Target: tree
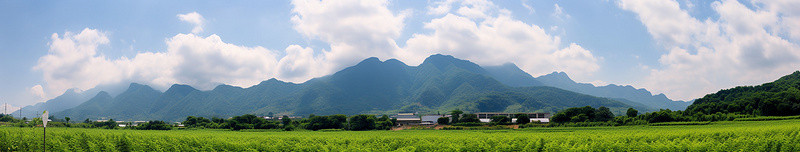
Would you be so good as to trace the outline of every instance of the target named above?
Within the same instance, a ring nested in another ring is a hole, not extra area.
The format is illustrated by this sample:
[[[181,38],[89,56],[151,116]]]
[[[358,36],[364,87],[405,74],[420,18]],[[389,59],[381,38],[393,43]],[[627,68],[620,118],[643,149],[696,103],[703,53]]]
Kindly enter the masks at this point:
[[[511,119],[509,117],[505,116],[494,116],[490,118],[492,123],[504,125],[506,124],[510,124],[511,123]]]
[[[288,117],[290,116],[284,115],[283,115],[281,119],[281,121],[284,126],[291,125],[292,120]]]
[[[446,125],[450,123],[449,120],[450,122],[450,118],[446,117],[441,117],[437,119],[437,123],[441,125]]]
[[[480,121],[477,116],[476,114],[465,114],[464,113],[463,118],[462,118],[457,122],[473,122],[477,123],[480,122]]]
[[[64,118],[67,124],[68,122],[69,124],[69,122],[71,118],[70,117],[66,117]]]
[[[390,130],[394,125],[391,118],[387,115],[382,115],[381,117],[377,119],[376,125],[376,129],[383,130]]]
[[[610,110],[609,108],[602,106],[600,107],[599,107],[595,113],[594,121],[603,122],[611,120],[614,116],[614,115]]]
[[[212,123],[212,121],[203,117],[200,117],[188,116],[184,122],[181,123],[188,127],[204,127],[208,126],[208,124]]]
[[[521,114],[516,114],[516,119],[517,119],[516,123],[519,124],[525,124],[530,123],[530,118],[528,114],[519,113]]]
[[[460,115],[463,114],[463,111],[457,109],[452,111],[451,112],[452,118],[451,123],[455,123],[459,122],[460,118]]]
[[[636,117],[638,115],[638,111],[635,109],[631,108],[630,107],[627,111],[626,115],[629,117]]]
[[[140,130],[170,130],[172,129],[172,125],[170,125],[163,121],[149,121],[146,123],[141,124],[137,127],[135,127],[135,129]]]
[[[87,123],[87,124],[91,123],[90,119],[86,118],[88,119],[85,119],[83,123]]]
[[[375,129],[375,121],[376,119],[374,115],[367,115],[361,114],[363,115],[358,115],[350,117],[350,118],[347,125],[349,130],[359,131],[364,130],[371,130]]]

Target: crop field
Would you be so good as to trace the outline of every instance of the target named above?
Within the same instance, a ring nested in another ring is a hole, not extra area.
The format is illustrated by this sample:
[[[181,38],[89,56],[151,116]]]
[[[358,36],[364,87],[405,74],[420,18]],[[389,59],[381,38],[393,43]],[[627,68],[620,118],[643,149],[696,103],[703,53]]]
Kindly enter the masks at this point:
[[[412,130],[390,131],[279,131],[254,132],[219,130],[172,130],[168,131],[91,129],[69,128],[47,128],[47,151],[54,151],[800,151],[800,120],[777,120],[775,121],[745,121],[715,122],[705,125],[628,126],[618,127],[588,127],[530,128],[515,130]],[[0,127],[0,151],[42,151],[42,128]]]

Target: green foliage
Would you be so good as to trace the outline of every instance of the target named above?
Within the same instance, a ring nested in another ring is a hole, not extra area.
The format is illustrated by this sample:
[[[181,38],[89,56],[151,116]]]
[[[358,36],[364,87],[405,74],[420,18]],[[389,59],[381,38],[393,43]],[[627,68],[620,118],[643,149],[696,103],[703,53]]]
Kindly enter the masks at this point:
[[[800,150],[800,119],[762,122],[746,121],[712,123],[708,125],[596,127],[532,127],[519,130],[502,129],[503,126],[473,127],[460,127],[461,130],[414,130],[392,131],[355,131],[331,130],[327,132],[296,131],[290,132],[234,132],[226,130],[175,130],[163,131],[141,130],[116,130],[73,128],[47,128],[47,149],[51,151],[796,151]],[[0,127],[0,151],[42,151],[42,128]]]
[[[627,116],[630,117],[636,117],[638,114],[638,110],[637,110],[633,108],[629,108],[626,113]]]
[[[485,125],[484,123],[476,122],[461,122],[457,123],[453,123],[450,125],[455,126],[481,126]]]
[[[147,123],[143,123],[138,125],[138,126],[132,128],[139,130],[170,130],[172,129],[172,125],[168,124],[163,121],[148,121]]]
[[[517,113],[519,114],[516,114],[516,119],[517,119],[516,123],[519,124],[525,124],[530,123],[530,118],[528,114],[521,113]]]
[[[449,123],[458,123],[460,121],[460,117],[463,113],[464,112],[458,109],[454,110],[449,113],[452,115],[452,122]]]
[[[198,127],[212,128],[212,126],[213,122],[207,118],[201,117],[188,116],[185,121],[182,122],[183,126],[191,128]]]
[[[713,94],[709,94],[697,100],[685,110],[689,113],[714,114],[719,112],[724,113],[729,113],[749,115],[777,116],[800,115],[800,71],[795,71],[794,73],[784,76],[776,81],[756,86],[741,86],[729,89],[725,89]]]
[[[652,123],[651,123],[647,125],[654,126],[666,126],[683,125],[707,125],[711,124],[711,121],[705,121],[703,122],[670,122]]]
[[[279,127],[279,123],[274,121],[270,121],[260,117],[254,116],[256,115],[244,114],[246,115],[232,117],[231,119],[225,122],[226,123],[227,123],[229,128],[233,130],[252,129],[276,129]]]
[[[494,116],[490,118],[491,122],[491,123],[495,124],[504,125],[511,124],[511,118],[510,118],[506,116]]]
[[[11,115],[6,115],[0,114],[0,122],[14,122],[19,121],[17,120]]]
[[[765,116],[761,117],[743,118],[736,118],[732,121],[762,121],[779,120],[783,120],[796,119],[800,119],[800,116]]]
[[[570,108],[560,111],[551,117],[551,121],[556,123],[575,122],[603,122],[608,121],[612,119],[614,115],[610,112],[610,108],[602,107],[595,109],[589,106],[582,107]]]
[[[462,116],[464,117],[460,118],[458,122],[461,123],[479,123],[480,121],[477,116],[476,114],[463,114]]]
[[[441,117],[437,119],[437,123],[441,125],[445,125],[450,124],[450,118],[448,117]]]
[[[367,130],[371,130],[375,129],[376,121],[376,119],[374,115],[361,115],[351,116],[348,122],[348,130],[360,131]]]
[[[346,122],[347,117],[344,115],[339,115],[321,116],[317,116],[311,115],[307,120],[307,122],[303,123],[304,128],[310,130],[331,129],[343,129]]]

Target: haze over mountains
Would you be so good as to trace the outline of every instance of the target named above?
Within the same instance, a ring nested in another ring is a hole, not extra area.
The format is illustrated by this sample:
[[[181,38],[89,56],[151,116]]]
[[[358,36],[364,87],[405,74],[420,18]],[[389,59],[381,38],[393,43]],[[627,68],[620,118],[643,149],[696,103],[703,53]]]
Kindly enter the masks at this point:
[[[202,91],[186,85],[173,85],[163,93],[148,86],[134,83],[118,95],[103,91],[90,98],[84,95],[76,97],[68,92],[61,96],[47,102],[47,106],[58,102],[69,103],[55,109],[47,107],[55,117],[70,116],[73,120],[94,119],[137,120],[181,120],[187,116],[224,117],[245,114],[266,115],[271,112],[277,115],[340,114],[386,114],[400,112],[443,113],[450,110],[459,109],[471,112],[551,112],[570,107],[591,106],[595,107],[604,106],[609,107],[618,112],[631,107],[646,111],[665,109],[682,110],[691,103],[670,100],[663,95],[651,95],[649,91],[628,86],[611,85],[601,87],[573,82],[564,72],[557,72],[535,78],[511,64],[496,66],[482,67],[469,61],[457,59],[451,56],[437,54],[429,57],[419,66],[409,66],[395,59],[381,61],[376,58],[368,58],[357,64],[328,76],[313,79],[300,84],[290,83],[272,79],[264,81],[257,85],[246,88],[224,85],[218,86],[212,90]]]

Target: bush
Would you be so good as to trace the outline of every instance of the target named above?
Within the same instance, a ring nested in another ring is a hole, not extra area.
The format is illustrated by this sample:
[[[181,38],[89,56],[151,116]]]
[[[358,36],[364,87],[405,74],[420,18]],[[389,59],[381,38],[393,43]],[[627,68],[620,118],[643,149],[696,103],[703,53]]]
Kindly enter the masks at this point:
[[[520,113],[521,114],[516,114],[517,121],[515,122],[518,124],[525,124],[530,123],[530,118],[528,114],[524,114]]]
[[[491,123],[496,124],[502,125],[506,125],[511,123],[511,119],[509,117],[505,116],[495,116],[491,117]]]
[[[706,125],[711,124],[711,121],[705,121],[703,122],[669,122],[655,123],[651,123],[648,125],[653,126],[666,126],[683,125]]]
[[[148,121],[150,122],[140,124],[139,126],[135,127],[134,128],[134,129],[141,130],[171,130],[173,126],[166,123],[163,121]]]
[[[452,124],[454,126],[482,126],[485,124],[478,122],[461,122]]]
[[[437,123],[441,125],[446,125],[450,123],[449,120],[450,122],[450,118],[446,117],[441,117],[437,119]]]

